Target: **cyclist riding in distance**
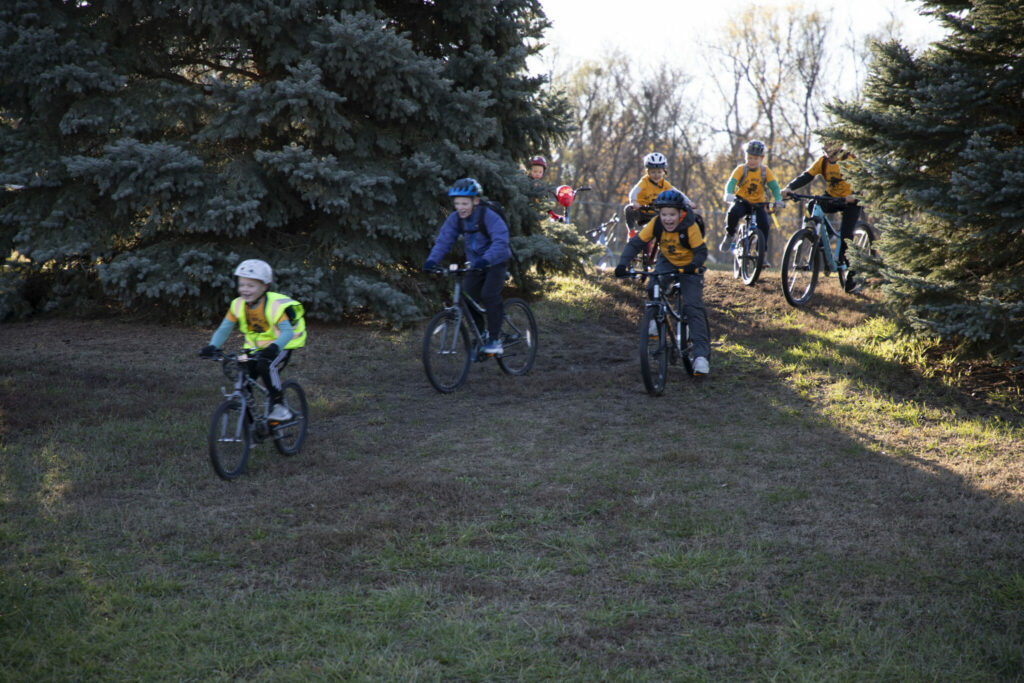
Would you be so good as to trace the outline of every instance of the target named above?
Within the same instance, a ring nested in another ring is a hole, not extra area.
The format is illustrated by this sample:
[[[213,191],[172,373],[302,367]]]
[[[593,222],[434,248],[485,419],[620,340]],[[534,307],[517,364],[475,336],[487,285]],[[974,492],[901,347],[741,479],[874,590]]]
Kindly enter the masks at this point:
[[[644,156],[644,164],[646,172],[630,191],[628,195],[628,201],[624,208],[624,216],[629,230],[635,230],[639,227],[639,223],[651,219],[650,213],[645,217],[638,207],[651,205],[654,199],[663,191],[675,189],[666,179],[667,165],[667,158],[662,154],[655,151]],[[688,206],[693,205],[687,200]]]
[[[233,272],[238,279],[239,296],[231,302],[228,312],[208,344],[198,353],[202,357],[212,357],[223,345],[237,324],[245,339],[245,345],[249,359],[247,363],[250,374],[261,379],[268,390],[271,408],[267,418],[277,421],[289,420],[293,415],[282,402],[282,385],[279,371],[287,362],[293,349],[304,347],[307,339],[303,305],[285,295],[268,290],[274,276],[271,266],[261,259],[244,260]]]
[[[614,273],[618,277],[628,276],[628,266],[649,241],[660,240],[660,249],[652,275],[681,273],[679,280],[686,314],[689,322],[694,356],[693,370],[695,375],[706,375],[709,371],[710,346],[703,302],[703,280],[701,269],[709,253],[696,221],[696,214],[688,199],[679,190],[671,189],[658,194],[651,204],[659,213],[631,239],[624,248]],[[651,297],[655,280],[652,276],[647,285],[648,296]]]
[[[508,272],[508,262],[511,256],[508,226],[496,212],[481,204],[482,187],[474,178],[463,178],[455,182],[448,191],[455,209],[443,223],[431,252],[423,266],[423,270],[432,271],[437,268],[439,260],[448,253],[460,235],[464,235],[465,255],[473,270],[466,274],[463,286],[468,294],[482,303],[486,309],[486,341],[480,353],[500,356],[503,351],[500,335],[503,317],[502,291]],[[481,326],[481,320],[477,319],[477,325]],[[473,311],[474,319],[479,314]]]
[[[758,226],[764,235],[767,244],[770,225],[767,213],[764,206],[757,206],[769,202],[769,190],[777,208],[781,206],[782,198],[778,182],[770,169],[762,164],[767,150],[765,144],[759,140],[752,140],[745,147],[745,163],[737,167],[730,176],[724,190],[723,201],[732,204],[727,215],[726,233],[719,246],[719,250],[731,252],[735,247],[735,234],[738,222],[752,211],[755,213]]]
[[[532,180],[542,180],[546,172],[547,166],[546,158],[538,155],[531,158],[529,163],[530,167],[528,174]]]
[[[835,200],[821,203],[821,209],[826,213],[841,212],[840,236],[842,241],[839,254],[840,263],[845,263],[845,254],[848,240],[852,238],[860,213],[860,209],[850,183],[843,178],[842,163],[857,157],[845,151],[842,144],[822,140],[823,154],[808,169],[788,183],[782,191],[783,197],[789,197],[796,190],[809,184],[816,176],[821,176],[825,182],[827,195]],[[860,287],[854,278],[854,272],[850,271],[846,278],[846,291],[851,292],[855,291]]]

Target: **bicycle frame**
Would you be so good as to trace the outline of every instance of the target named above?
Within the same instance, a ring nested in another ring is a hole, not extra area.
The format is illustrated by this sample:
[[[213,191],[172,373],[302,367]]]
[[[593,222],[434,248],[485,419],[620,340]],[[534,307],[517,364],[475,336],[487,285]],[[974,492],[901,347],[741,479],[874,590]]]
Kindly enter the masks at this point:
[[[664,292],[660,281],[662,277],[671,276],[673,274],[651,275],[655,278],[652,293],[652,299],[645,303],[645,308],[658,308],[656,315],[659,322],[667,319],[669,328],[672,332],[671,338],[673,347],[671,351],[673,355],[681,354],[683,342],[682,337],[685,319],[680,285],[675,276],[667,292]],[[676,305],[673,309],[671,298],[674,293],[676,297]],[[658,351],[663,352],[663,348]]]
[[[804,218],[804,223],[813,222],[817,224],[816,232],[819,237],[819,247],[825,256],[824,265],[827,272],[839,272],[839,254],[842,242],[838,233],[832,225],[817,201],[812,200],[811,215]]]
[[[451,306],[446,306],[444,310],[453,312],[456,318],[456,324],[453,328],[452,340],[442,339],[442,348],[450,348],[450,353],[455,353],[458,342],[458,336],[457,331],[465,319],[473,336],[473,343],[477,345],[483,345],[483,335],[470,312],[470,307],[481,315],[485,315],[486,311],[485,307],[475,300],[467,293],[463,291],[462,282],[465,270],[453,269],[448,271],[455,276],[455,281]]]

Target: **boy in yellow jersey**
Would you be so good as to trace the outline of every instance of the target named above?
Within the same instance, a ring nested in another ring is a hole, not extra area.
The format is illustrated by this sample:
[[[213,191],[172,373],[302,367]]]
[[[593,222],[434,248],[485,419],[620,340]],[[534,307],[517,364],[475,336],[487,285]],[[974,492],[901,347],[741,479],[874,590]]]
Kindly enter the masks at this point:
[[[767,244],[770,224],[764,204],[774,201],[777,209],[781,204],[782,198],[778,182],[770,169],[763,165],[766,148],[765,144],[758,140],[752,140],[747,145],[745,151],[745,163],[735,169],[726,184],[723,199],[726,203],[732,203],[727,215],[726,233],[719,246],[719,251],[731,251],[735,248],[734,239],[736,228],[740,220],[753,211],[756,216],[757,224],[763,234]]]
[[[212,337],[210,343],[199,352],[200,357],[211,357],[223,345],[237,323],[245,338],[249,370],[254,376],[262,380],[269,392],[271,408],[268,418],[277,421],[289,420],[291,413],[282,402],[280,371],[287,363],[292,349],[303,347],[307,341],[303,306],[298,302],[282,294],[269,291],[269,286],[272,281],[272,268],[263,260],[249,259],[241,263],[233,273],[238,279],[239,297],[233,300],[223,321]]]
[[[675,188],[666,180],[667,160],[663,154],[654,151],[644,157],[645,174],[630,191],[627,203],[624,208],[624,216],[629,229],[635,231],[639,226],[648,222],[655,216],[648,210],[641,210],[640,206],[649,206],[660,193]]]
[[[653,240],[660,241],[660,251],[651,277],[648,282],[648,296],[651,296],[655,278],[661,275],[681,273],[679,280],[683,298],[683,304],[689,323],[694,355],[693,375],[708,375],[710,348],[703,299],[703,278],[700,270],[707,257],[708,251],[699,227],[696,222],[696,214],[686,197],[679,191],[672,189],[660,193],[652,203],[659,213],[631,239],[623,250],[615,270],[616,277],[626,277],[628,270],[628,265],[647,244]]]
[[[823,143],[824,155],[816,160],[812,166],[790,182],[782,191],[783,197],[789,197],[795,190],[808,185],[816,176],[821,176],[826,186],[826,194],[835,200],[828,202],[823,202],[819,205],[825,213],[842,212],[840,232],[842,242],[839,254],[840,262],[844,263],[847,241],[853,237],[853,233],[860,214],[860,209],[850,183],[843,178],[841,163],[856,157],[844,151],[842,143]],[[859,284],[855,281],[852,270],[846,277],[846,291],[851,292],[859,288]]]

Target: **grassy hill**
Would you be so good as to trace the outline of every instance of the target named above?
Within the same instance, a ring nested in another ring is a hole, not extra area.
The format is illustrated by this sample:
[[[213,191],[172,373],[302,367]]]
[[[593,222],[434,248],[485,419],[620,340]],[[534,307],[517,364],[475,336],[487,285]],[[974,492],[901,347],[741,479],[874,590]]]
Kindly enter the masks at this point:
[[[216,479],[205,456],[206,429],[223,381],[216,366],[194,357],[210,331],[114,321],[43,320],[0,327],[0,679],[92,679],[691,680],[987,680],[1024,678],[1024,445],[1019,384],[964,376],[962,367],[893,336],[890,324],[871,315],[871,298],[847,297],[829,280],[811,309],[797,312],[784,304],[775,270],[749,290],[723,273],[709,273],[706,294],[714,343],[710,376],[698,381],[672,367],[664,397],[645,395],[636,356],[637,289],[609,278],[560,280],[532,304],[540,326],[540,352],[532,374],[510,379],[491,362],[473,366],[468,383],[453,395],[440,396],[427,385],[418,356],[421,331],[310,324],[311,345],[286,373],[306,386],[314,415],[305,451],[283,460],[267,444],[257,448],[247,475],[230,484]]]

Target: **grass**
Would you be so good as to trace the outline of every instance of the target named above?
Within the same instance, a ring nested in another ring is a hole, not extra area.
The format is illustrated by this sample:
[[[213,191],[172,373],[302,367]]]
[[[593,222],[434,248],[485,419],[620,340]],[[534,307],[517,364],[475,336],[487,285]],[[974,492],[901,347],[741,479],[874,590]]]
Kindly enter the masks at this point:
[[[43,320],[0,327],[8,362],[0,370],[0,674],[2,680],[310,680],[1019,680],[1024,678],[1024,470],[1018,384],[978,387],[952,358],[929,370],[934,351],[897,338],[863,298],[843,297],[829,280],[808,311],[785,306],[772,270],[764,281],[745,289],[724,273],[709,273],[706,298],[715,339],[711,377],[698,382],[671,368],[665,397],[647,397],[636,366],[636,286],[608,279],[558,279],[532,304],[540,326],[541,349],[533,373],[507,378],[491,362],[473,366],[467,386],[447,397],[430,390],[418,360],[420,329],[395,332],[368,327],[311,325],[311,346],[286,372],[306,386],[314,416],[306,448],[297,458],[281,459],[266,444],[256,448],[249,473],[230,485],[216,479],[205,457],[205,429],[223,383],[214,365],[193,358],[210,331],[105,321]]]

